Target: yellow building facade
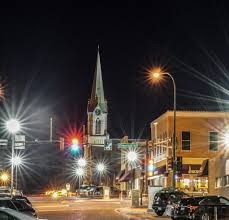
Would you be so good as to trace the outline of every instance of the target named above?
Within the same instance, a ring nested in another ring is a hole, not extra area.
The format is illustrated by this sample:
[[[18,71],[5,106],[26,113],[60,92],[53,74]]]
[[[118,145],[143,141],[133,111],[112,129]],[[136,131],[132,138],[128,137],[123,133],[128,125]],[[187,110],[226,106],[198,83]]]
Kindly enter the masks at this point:
[[[229,113],[225,112],[178,111],[177,110],[176,123],[176,154],[179,170],[176,175],[176,186],[185,192],[193,194],[196,193],[208,193],[209,189],[209,182],[208,173],[209,159],[214,158],[223,147],[223,135],[228,123]],[[172,185],[172,147],[173,125],[173,111],[168,111],[156,119],[151,124],[151,140],[149,144],[150,151],[149,158],[154,160],[153,161],[155,169],[151,176],[148,176],[149,184],[151,185],[167,187]]]

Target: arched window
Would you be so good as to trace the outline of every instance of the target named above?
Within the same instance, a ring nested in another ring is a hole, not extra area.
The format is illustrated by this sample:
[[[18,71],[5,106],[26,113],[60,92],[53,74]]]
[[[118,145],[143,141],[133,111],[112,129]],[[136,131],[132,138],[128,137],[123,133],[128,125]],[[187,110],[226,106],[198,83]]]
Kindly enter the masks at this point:
[[[101,134],[101,121],[98,117],[96,120],[95,133],[96,134]]]

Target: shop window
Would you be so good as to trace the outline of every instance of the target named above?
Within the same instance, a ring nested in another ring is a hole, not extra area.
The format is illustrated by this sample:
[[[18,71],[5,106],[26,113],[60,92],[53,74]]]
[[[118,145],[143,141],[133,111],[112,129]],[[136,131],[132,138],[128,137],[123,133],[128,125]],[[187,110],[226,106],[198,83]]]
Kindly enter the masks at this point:
[[[218,132],[209,132],[209,150],[213,151],[217,151],[218,149]]]
[[[182,131],[182,150],[190,150],[190,141],[191,143],[190,136],[190,132],[188,131]]]

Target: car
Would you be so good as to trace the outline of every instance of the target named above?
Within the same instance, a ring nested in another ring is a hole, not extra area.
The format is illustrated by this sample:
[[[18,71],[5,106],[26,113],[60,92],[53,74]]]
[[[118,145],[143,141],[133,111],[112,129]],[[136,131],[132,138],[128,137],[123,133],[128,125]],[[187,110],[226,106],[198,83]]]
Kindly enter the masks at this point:
[[[111,197],[117,197],[118,198],[119,197],[121,192],[120,189],[119,189],[115,187],[112,187],[110,188],[111,192],[110,190]]]
[[[32,207],[32,204],[26,196],[20,196],[16,195],[16,197],[14,194],[13,198],[17,200],[21,201],[21,200],[25,202]],[[11,198],[11,195],[7,193],[8,194],[0,194],[0,198]]]
[[[23,201],[19,201],[13,198],[9,198],[5,197],[6,198],[0,198],[0,207],[9,208],[17,211],[22,212],[28,215],[35,217],[37,217],[36,211],[30,206],[27,203]]]
[[[158,216],[162,216],[164,213],[168,204],[174,203],[179,201],[181,198],[185,197],[189,197],[187,194],[174,188],[163,188],[163,189],[159,191],[159,192],[155,194],[153,201],[152,208],[154,211]]]
[[[170,218],[175,219],[184,219],[203,220],[208,220],[215,219],[217,214],[217,219],[220,220],[228,220],[229,218],[229,201],[227,198],[219,196],[206,196],[202,197],[193,197],[185,199],[185,198],[180,201],[178,205],[175,206],[174,215]]]
[[[179,203],[174,205],[174,211],[172,213],[171,218],[175,220],[176,219],[192,219],[194,218],[194,214],[196,210],[199,206],[199,202],[205,197],[190,197],[188,198],[183,198],[178,202]]]
[[[80,188],[80,193],[77,188],[76,193],[79,194],[81,195],[79,196],[88,196],[93,195],[94,191],[95,191],[96,187],[95,185],[82,185]]]
[[[14,196],[13,198],[19,201],[24,201],[25,202],[32,207],[32,204],[29,199],[25,196]]]
[[[8,208],[12,209],[17,210],[16,206],[15,206],[10,197],[8,198],[4,197],[6,198],[0,198],[0,207]]]
[[[196,210],[193,216],[194,216],[194,219],[198,219],[205,220],[209,219],[228,220],[229,218],[229,200],[226,198],[222,196],[206,196],[206,197],[202,199],[199,203],[199,207]],[[217,214],[217,219],[216,217]]]
[[[14,198],[13,197],[12,201],[16,207],[18,211],[22,212],[28,215],[35,217],[37,217],[37,214],[35,209],[33,208],[28,204],[22,200],[18,200]]]
[[[3,220],[37,220],[37,218],[30,216],[27,215],[12,209],[8,208],[0,208],[0,219]]]
[[[95,188],[93,192],[93,195],[97,197],[102,197],[103,195],[103,187],[99,186]]]

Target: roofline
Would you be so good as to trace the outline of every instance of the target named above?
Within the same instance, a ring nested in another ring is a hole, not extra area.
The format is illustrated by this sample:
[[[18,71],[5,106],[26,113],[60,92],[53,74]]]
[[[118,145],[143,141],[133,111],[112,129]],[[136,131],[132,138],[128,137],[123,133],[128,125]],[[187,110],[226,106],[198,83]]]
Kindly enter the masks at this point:
[[[211,111],[176,111],[176,117],[209,117],[213,118],[215,117],[224,118],[228,118],[229,120],[229,112]],[[174,111],[168,110],[157,118],[152,121],[151,124],[155,123],[161,120],[162,120],[167,117],[173,117]]]

